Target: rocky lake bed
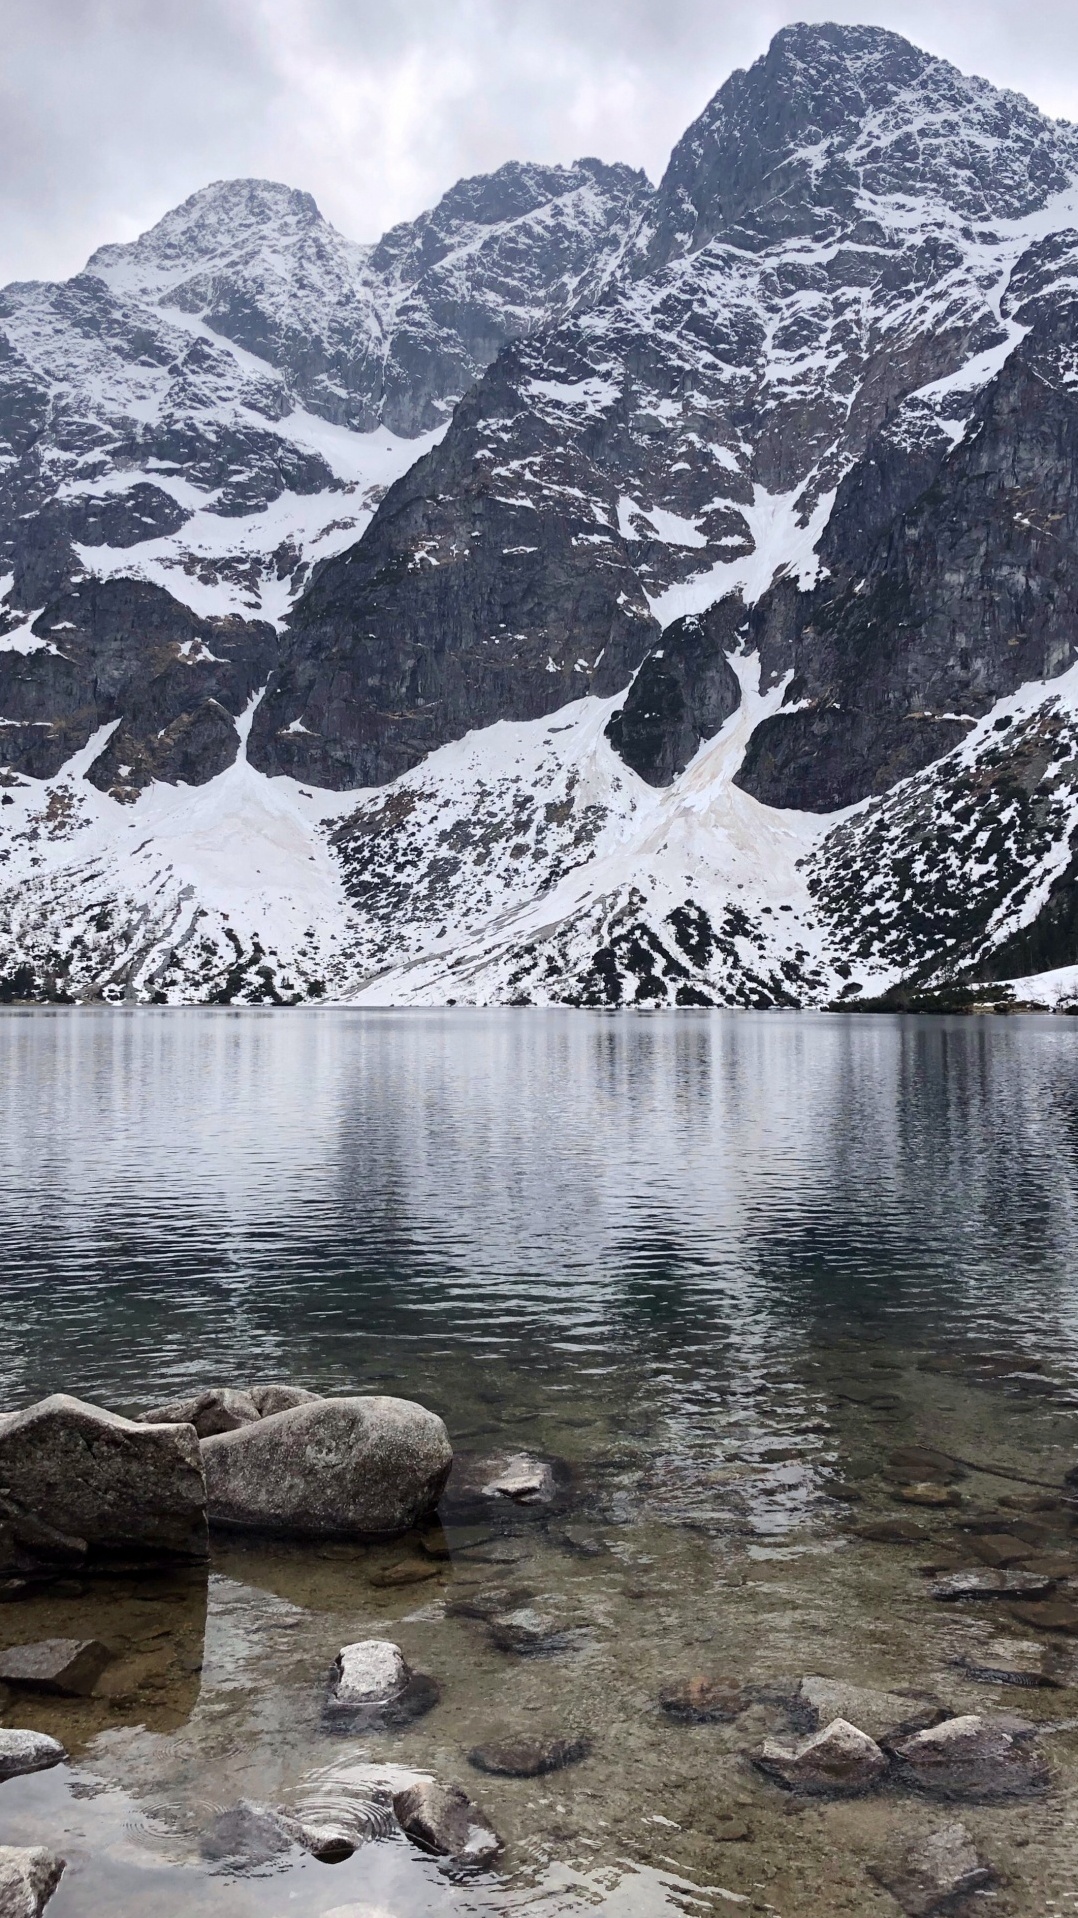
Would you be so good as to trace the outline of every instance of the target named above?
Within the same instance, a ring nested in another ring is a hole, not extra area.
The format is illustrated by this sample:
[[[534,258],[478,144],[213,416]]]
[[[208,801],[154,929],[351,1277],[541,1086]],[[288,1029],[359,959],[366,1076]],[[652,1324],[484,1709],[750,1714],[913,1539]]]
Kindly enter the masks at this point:
[[[644,1409],[618,1405],[600,1378],[573,1395],[516,1378],[458,1380],[449,1418],[362,1383],[356,1396],[274,1387],[261,1413],[249,1388],[203,1389],[178,1402],[106,1412],[60,1394],[0,1420],[6,1578],[0,1628],[0,1910],[7,1913],[293,1913],[376,1918],[459,1912],[714,1912],[731,1903],[764,1913],[1064,1910],[1078,1865],[1078,1491],[1071,1392],[1049,1363],[1019,1351],[904,1351],[850,1342],[818,1347],[811,1365],[731,1397],[712,1458],[684,1456]],[[190,1473],[201,1457],[209,1490],[209,1527],[192,1524]],[[360,1485],[387,1536],[372,1537],[371,1510],[339,1506]],[[75,1442],[91,1463],[56,1474]]]

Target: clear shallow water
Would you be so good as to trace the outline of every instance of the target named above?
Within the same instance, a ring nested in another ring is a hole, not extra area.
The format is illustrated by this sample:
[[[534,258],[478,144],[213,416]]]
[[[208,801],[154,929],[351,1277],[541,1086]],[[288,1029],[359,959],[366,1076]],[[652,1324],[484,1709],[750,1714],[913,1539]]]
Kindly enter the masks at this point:
[[[326,1913],[360,1899],[401,1918],[459,1910],[639,1913],[724,1909],[730,1895],[788,1914],[897,1909],[864,1873],[882,1845],[925,1814],[897,1796],[801,1809],[746,1767],[740,1752],[783,1721],[765,1700],[732,1726],[674,1726],[656,1707],[661,1685],[700,1670],[727,1672],[765,1691],[809,1671],[936,1690],[954,1708],[1020,1709],[1057,1723],[1078,1713],[1078,1691],[988,1693],[956,1675],[953,1657],[1014,1624],[1004,1607],[941,1608],[926,1601],[920,1563],[950,1553],[972,1563],[954,1511],[915,1513],[925,1544],[903,1550],[855,1538],[851,1522],[904,1515],[886,1466],[892,1448],[916,1441],[1057,1484],[1078,1453],[1078,1023],[1055,1019],[900,1020],[831,1016],[175,1012],[0,1013],[0,1403],[10,1407],[60,1387],[125,1410],[203,1384],[284,1377],[322,1390],[395,1390],[437,1408],[461,1451],[535,1450],[572,1468],[571,1509],[546,1523],[514,1512],[496,1527],[507,1563],[458,1550],[430,1582],[386,1591],[379,1574],[415,1549],[216,1548],[211,1580],[56,1593],[0,1613],[1,1641],[97,1633],[116,1649],[113,1696],[78,1703],[7,1701],[0,1718],[57,1731],[76,1768],[0,1787],[0,1838],[53,1837],[73,1861],[50,1912]],[[199,1862],[196,1834],[214,1809],[243,1795],[283,1803],[358,1754],[460,1777],[508,1838],[503,1871],[463,1888],[401,1844],[368,1846],[349,1863],[224,1880]],[[1078,1889],[1078,1748],[1067,1731],[1045,1737],[1055,1782],[1043,1805],[962,1812],[1008,1881],[990,1908],[1021,1913],[1072,1908]],[[328,1741],[317,1725],[323,1675],[339,1643],[387,1634],[443,1682],[443,1701],[426,1721],[383,1741]],[[571,1654],[512,1660],[445,1605],[484,1581],[528,1590],[582,1634]],[[575,1769],[532,1782],[479,1778],[465,1756],[495,1725],[588,1731],[595,1754]],[[971,1473],[961,1489],[967,1516],[1023,1489],[1018,1479]],[[566,1545],[564,1524],[581,1523],[601,1550],[588,1558]],[[1066,1512],[1043,1519],[1052,1549],[1072,1549]],[[722,1814],[749,1825],[751,1838],[724,1840]]]

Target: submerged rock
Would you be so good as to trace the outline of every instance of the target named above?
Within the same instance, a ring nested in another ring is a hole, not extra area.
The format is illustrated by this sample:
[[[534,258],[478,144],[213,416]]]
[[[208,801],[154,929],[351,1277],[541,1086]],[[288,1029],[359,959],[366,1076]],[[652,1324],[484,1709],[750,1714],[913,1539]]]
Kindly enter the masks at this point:
[[[556,1618],[538,1612],[527,1605],[515,1610],[498,1614],[490,1618],[490,1634],[492,1642],[498,1649],[525,1655],[546,1653],[567,1648],[572,1642],[572,1633]]]
[[[1042,1603],[1015,1603],[1010,1608],[1012,1615],[1019,1623],[1044,1631],[1064,1634],[1068,1636],[1078,1636],[1078,1606],[1065,1598],[1048,1598]]]
[[[665,1688],[660,1694],[660,1707],[669,1716],[684,1723],[731,1722],[746,1710],[752,1701],[751,1697],[733,1678],[698,1675]]]
[[[1049,1771],[1028,1742],[1034,1728],[1013,1720],[993,1719],[971,1714],[952,1718],[933,1728],[894,1741],[888,1746],[906,1783],[941,1797],[1021,1796],[1047,1783]]]
[[[446,1857],[456,1863],[479,1866],[489,1863],[503,1850],[502,1840],[460,1786],[442,1784],[435,1780],[425,1780],[410,1786],[393,1797],[394,1810],[403,1831],[424,1849]]]
[[[858,1686],[820,1676],[808,1676],[802,1679],[792,1702],[791,1715],[809,1731],[815,1731],[839,1718],[855,1725],[875,1740],[920,1729],[937,1723],[948,1715],[939,1700],[926,1695]]]
[[[1031,1598],[1046,1596],[1054,1590],[1055,1581],[1042,1575],[1020,1571],[979,1569],[953,1572],[942,1578],[930,1587],[930,1596],[943,1601],[976,1600],[1000,1597]]]
[[[301,1844],[297,1824],[285,1815],[247,1800],[243,1800],[218,1814],[200,1839],[200,1851],[207,1860],[235,1869],[253,1869]]]
[[[54,1639],[10,1648],[0,1654],[0,1682],[15,1688],[62,1695],[85,1696],[91,1692],[111,1658],[110,1650],[98,1640]]]
[[[971,1835],[961,1823],[954,1821],[915,1841],[895,1857],[869,1867],[871,1876],[889,1892],[909,1918],[929,1918],[972,1892],[985,1890],[995,1882],[995,1874],[979,1857]]]
[[[58,1740],[36,1731],[10,1728],[0,1730],[0,1780],[47,1769],[65,1760],[67,1756],[65,1748]]]
[[[0,1480],[7,1509],[85,1543],[89,1555],[204,1557],[208,1551],[205,1479],[197,1436],[188,1424],[154,1426],[127,1419],[64,1394],[55,1394],[20,1412],[0,1415]]]
[[[956,1662],[971,1678],[980,1681],[1030,1688],[1057,1686],[1061,1682],[1051,1671],[1052,1654],[1036,1640],[997,1638],[961,1656]]]
[[[0,1918],[39,1918],[59,1883],[65,1867],[65,1860],[43,1847],[28,1848],[0,1846]]]
[[[586,1737],[567,1738],[550,1735],[531,1738],[510,1734],[473,1748],[468,1755],[469,1763],[482,1772],[518,1778],[536,1777],[563,1769],[588,1757],[592,1749],[591,1740]]]
[[[336,1657],[323,1716],[326,1724],[336,1730],[374,1729],[407,1724],[430,1710],[440,1697],[439,1686],[429,1675],[414,1671],[407,1663],[399,1647],[392,1642],[372,1639],[344,1646]]]
[[[546,1462],[522,1454],[511,1457],[499,1471],[482,1488],[486,1497],[503,1497],[522,1504],[548,1503],[554,1498],[556,1490],[553,1468]]]
[[[139,1414],[137,1422],[154,1425],[184,1423],[193,1425],[200,1439],[237,1429],[242,1425],[255,1422],[261,1415],[249,1393],[232,1388],[209,1388],[196,1395],[155,1406]]]
[[[788,1789],[814,1795],[858,1795],[874,1787],[888,1770],[888,1759],[874,1739],[843,1719],[836,1718],[822,1730],[796,1746],[787,1747],[774,1740],[767,1741],[752,1757],[756,1766]]]
[[[896,1495],[901,1502],[924,1507],[941,1508],[958,1506],[962,1504],[962,1496],[949,1485],[926,1481],[905,1483],[898,1488]]]
[[[412,1559],[399,1561],[391,1565],[378,1568],[370,1574],[370,1583],[377,1588],[391,1589],[428,1581],[438,1577],[444,1568],[434,1558],[426,1559],[417,1557]]]
[[[313,1400],[202,1442],[210,1519],[216,1526],[303,1536],[385,1537],[407,1531],[436,1504],[452,1465],[452,1452],[442,1419],[411,1401],[377,1396]]]

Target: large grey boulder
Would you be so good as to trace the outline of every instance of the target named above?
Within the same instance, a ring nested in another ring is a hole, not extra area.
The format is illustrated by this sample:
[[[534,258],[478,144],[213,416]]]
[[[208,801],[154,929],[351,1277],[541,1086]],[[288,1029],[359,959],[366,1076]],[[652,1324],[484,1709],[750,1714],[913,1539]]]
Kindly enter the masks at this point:
[[[39,1918],[57,1886],[65,1868],[65,1861],[42,1846],[27,1848],[0,1846],[0,1918]]]
[[[386,1537],[405,1532],[435,1505],[451,1470],[452,1450],[443,1420],[416,1403],[389,1397],[372,1396],[314,1400],[201,1442],[211,1522],[236,1529],[303,1536]]]
[[[196,1435],[189,1424],[146,1426],[65,1394],[54,1394],[24,1410],[0,1415],[0,1485],[13,1526],[18,1527],[20,1514],[87,1546],[90,1555],[203,1557],[207,1551],[205,1479]]]
[[[64,1746],[56,1739],[37,1731],[10,1728],[0,1730],[0,1781],[51,1767],[63,1761],[67,1756]]]

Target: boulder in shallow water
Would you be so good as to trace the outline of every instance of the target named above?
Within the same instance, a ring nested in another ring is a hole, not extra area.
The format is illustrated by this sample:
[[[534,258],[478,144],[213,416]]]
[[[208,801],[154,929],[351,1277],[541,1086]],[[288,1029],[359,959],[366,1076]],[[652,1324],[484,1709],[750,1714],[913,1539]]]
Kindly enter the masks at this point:
[[[543,1654],[566,1649],[573,1643],[573,1634],[558,1620],[552,1616],[540,1613],[530,1606],[522,1606],[512,1611],[497,1614],[491,1618],[489,1628],[492,1642],[498,1649],[523,1655]]]
[[[138,1422],[153,1425],[184,1423],[193,1425],[200,1439],[232,1431],[259,1419],[261,1413],[249,1393],[238,1389],[223,1387],[206,1389],[196,1395],[168,1402],[148,1409],[138,1415]]]
[[[110,1650],[98,1640],[75,1640],[58,1638],[9,1648],[0,1654],[0,1682],[17,1689],[71,1696],[86,1696],[90,1694],[111,1658]]]
[[[56,1889],[65,1868],[65,1860],[43,1847],[28,1848],[0,1846],[0,1918],[39,1918]]]
[[[409,1400],[372,1396],[313,1400],[201,1442],[211,1523],[229,1528],[308,1537],[386,1537],[406,1532],[435,1505],[451,1469],[452,1452],[445,1426],[438,1416]]]
[[[156,1556],[203,1557],[208,1553],[205,1480],[197,1436],[188,1424],[148,1426],[63,1394],[55,1394],[19,1412],[0,1415],[0,1481],[8,1511],[24,1514],[71,1539],[86,1542],[90,1556],[152,1557]]]
[[[930,1918],[973,1892],[985,1890],[995,1882],[995,1873],[981,1860],[969,1831],[957,1820],[919,1838],[891,1858],[869,1867],[870,1875],[889,1892],[909,1918]]]
[[[403,1831],[424,1849],[448,1858],[455,1863],[481,1866],[490,1863],[503,1849],[503,1842],[460,1786],[443,1784],[433,1779],[421,1781],[394,1795],[394,1810]]]
[[[331,1676],[329,1692],[324,1709],[324,1721],[332,1730],[351,1731],[403,1726],[430,1710],[440,1697],[438,1684],[429,1675],[412,1670],[398,1646],[389,1641],[370,1639],[347,1645],[337,1655]]]
[[[491,1498],[505,1498],[520,1504],[543,1504],[552,1502],[557,1492],[553,1468],[549,1463],[520,1453],[509,1458],[482,1487],[484,1496]]]
[[[888,1769],[888,1758],[872,1738],[845,1720],[836,1718],[822,1730],[796,1746],[788,1747],[772,1740],[766,1741],[752,1757],[756,1766],[788,1789],[812,1795],[858,1796],[878,1784]]]
[[[65,1760],[67,1755],[64,1746],[57,1740],[37,1731],[9,1728],[0,1730],[0,1781],[49,1768]]]
[[[967,1714],[952,1718],[935,1727],[889,1743],[889,1748],[898,1766],[902,1781],[941,1798],[970,1798],[1024,1795],[1048,1783],[1048,1769],[1029,1741],[1035,1728],[1019,1720]]]

